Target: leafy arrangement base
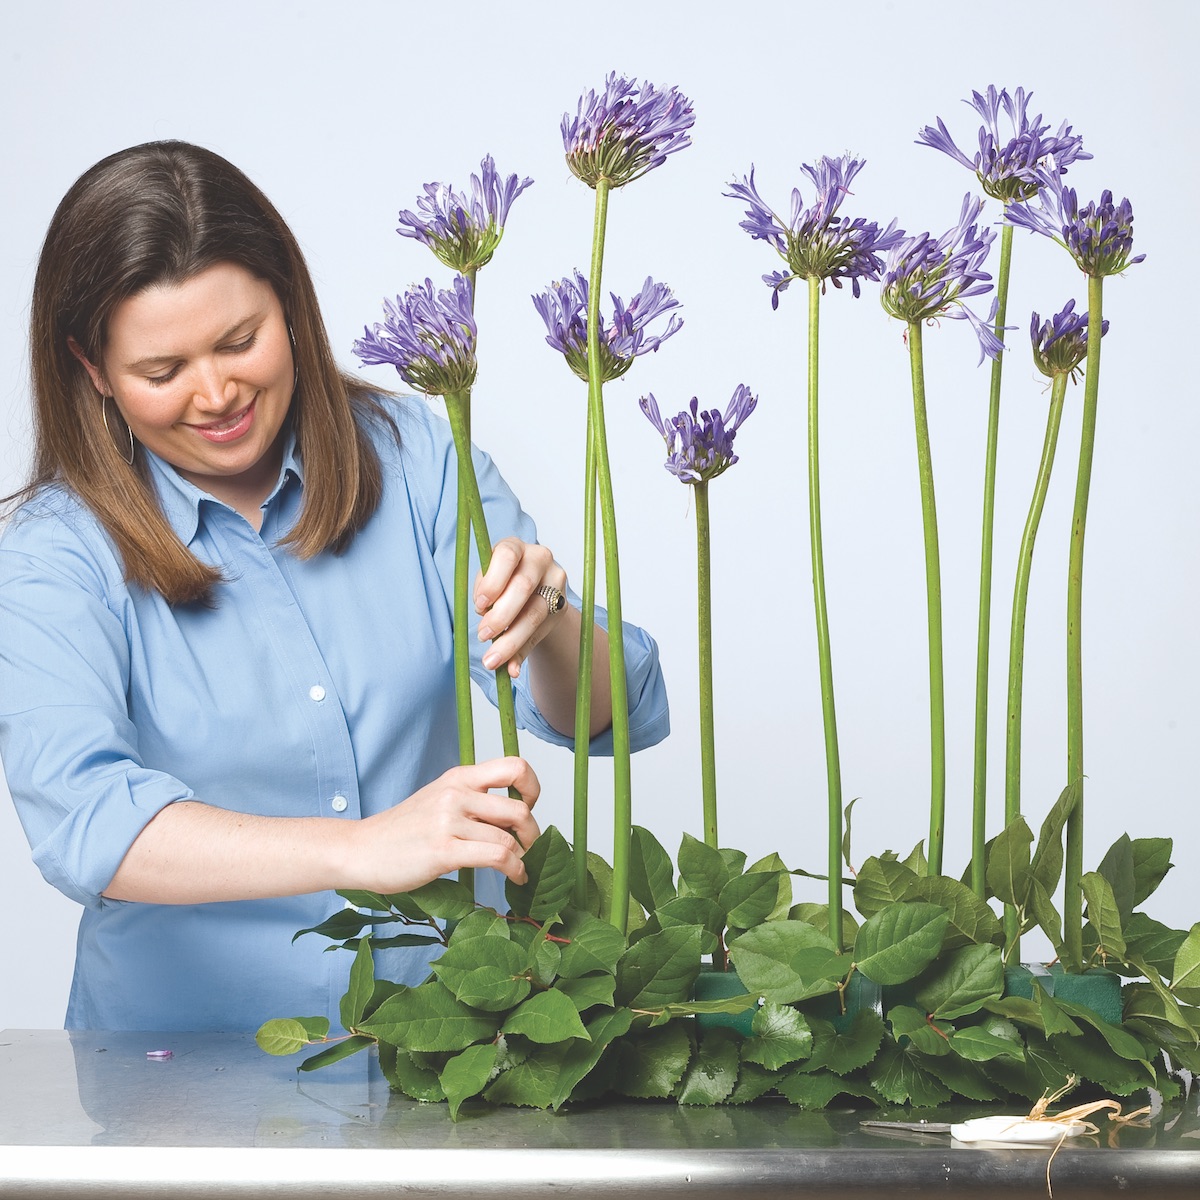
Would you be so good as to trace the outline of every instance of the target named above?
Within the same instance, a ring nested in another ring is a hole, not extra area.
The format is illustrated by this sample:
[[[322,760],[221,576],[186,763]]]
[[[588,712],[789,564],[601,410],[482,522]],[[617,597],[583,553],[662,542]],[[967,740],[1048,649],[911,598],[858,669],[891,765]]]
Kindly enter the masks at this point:
[[[1030,969],[1004,965],[1018,948],[987,901],[955,878],[929,874],[919,848],[905,861],[890,853],[865,861],[852,891],[861,922],[843,914],[845,946],[830,941],[827,905],[793,902],[792,872],[773,854],[747,867],[745,854],[684,836],[676,866],[650,832],[633,829],[631,918],[624,933],[610,923],[612,868],[589,853],[586,904],[577,904],[572,848],[551,828],[527,852],[528,884],[507,889],[510,913],[479,908],[461,883],[441,879],[408,894],[342,893],[351,904],[313,930],[356,954],[340,1015],[347,1035],[331,1038],[327,1018],[271,1019],[257,1034],[260,1047],[276,1055],[322,1045],[299,1069],[312,1070],[374,1045],[391,1086],[418,1101],[447,1101],[454,1118],[467,1099],[546,1108],[613,1095],[675,1100],[684,1105],[742,1104],[773,1094],[804,1108],[822,1108],[847,1095],[872,1103],[935,1106],[956,1097],[985,1102],[1020,1096],[1031,1102],[1068,1084],[1121,1097],[1152,1088],[1169,1100],[1180,1094],[1177,1071],[1200,1072],[1200,923],[1187,932],[1169,929],[1137,910],[1170,868],[1170,840],[1121,838],[1084,882],[1089,905],[1085,963]],[[1039,924],[1058,947],[1062,931],[1050,900],[1061,870],[1061,821],[1067,798],[1048,817],[1035,853],[1025,822],[1017,820],[988,847],[988,895],[1008,906],[1020,932]],[[428,981],[411,988],[374,978],[372,947],[442,944]]]

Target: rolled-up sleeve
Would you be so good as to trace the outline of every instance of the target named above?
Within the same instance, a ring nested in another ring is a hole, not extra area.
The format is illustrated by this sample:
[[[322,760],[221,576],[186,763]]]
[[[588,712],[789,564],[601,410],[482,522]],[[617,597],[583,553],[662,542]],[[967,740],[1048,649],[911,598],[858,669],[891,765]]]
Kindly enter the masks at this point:
[[[171,775],[145,768],[139,757],[137,732],[128,716],[129,638],[110,596],[116,558],[93,530],[91,539],[54,511],[19,513],[0,544],[0,759],[35,862],[48,882],[83,905],[95,908],[134,839],[164,806],[191,796],[190,790]]]

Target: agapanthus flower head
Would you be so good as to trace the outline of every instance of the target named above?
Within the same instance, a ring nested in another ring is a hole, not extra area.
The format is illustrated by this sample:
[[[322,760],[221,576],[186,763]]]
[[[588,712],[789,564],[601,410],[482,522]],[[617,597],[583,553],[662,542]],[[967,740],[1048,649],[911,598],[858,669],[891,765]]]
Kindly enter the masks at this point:
[[[607,78],[603,92],[589,91],[580,98],[574,118],[569,112],[563,115],[561,127],[567,164],[571,172],[594,189],[603,178],[613,187],[623,186],[662,164],[669,155],[690,146],[689,131],[695,122],[691,101],[674,86],[663,89],[612,73]]]
[[[738,384],[723,414],[718,410],[698,411],[698,398],[692,398],[688,409],[667,420],[663,419],[653,394],[643,397],[639,403],[643,412],[663,437],[667,448],[666,469],[684,483],[693,484],[704,482],[721,474],[739,460],[733,449],[733,444],[738,428],[755,409],[758,399],[745,384]]]
[[[1038,206],[1030,204],[1007,207],[1005,217],[1012,224],[1047,236],[1067,249],[1085,274],[1096,277],[1118,274],[1128,267],[1144,261],[1145,255],[1130,257],[1133,241],[1133,219],[1132,206],[1127,198],[1115,205],[1112,191],[1104,190],[1099,201],[1080,208],[1075,190],[1064,186],[1052,163],[1042,177],[1043,183]]]
[[[1079,369],[1087,355],[1088,325],[1088,313],[1074,313],[1075,302],[1073,298],[1053,317],[1043,324],[1038,313],[1033,311],[1030,331],[1034,361],[1039,371],[1050,378],[1064,374],[1077,378]],[[1101,337],[1108,332],[1109,322],[1104,318],[1101,323]]]
[[[472,290],[470,282],[463,275],[457,275],[451,289],[437,290],[429,279],[392,301],[384,300],[385,322],[364,330],[364,337],[354,343],[353,351],[365,365],[392,364],[407,385],[426,395],[445,395],[464,391],[473,385],[477,371],[476,348],[477,329],[472,310]]]
[[[940,150],[975,172],[985,193],[1006,203],[1030,200],[1042,185],[1041,173],[1052,158],[1060,175],[1075,161],[1093,157],[1082,149],[1082,137],[1072,133],[1071,126],[1064,121],[1054,135],[1040,113],[1031,119],[1027,113],[1032,94],[1019,87],[1012,95],[990,84],[986,93],[972,92],[972,99],[965,101],[985,120],[978,133],[979,149],[972,160],[956,146],[942,120],[937,118],[937,127],[927,126],[918,134],[917,142]],[[999,126],[1001,109],[1005,113],[1011,126],[1011,135],[1002,134]]]
[[[442,183],[426,183],[423,196],[418,197],[416,213],[406,210],[400,212],[398,234],[413,238],[428,246],[440,261],[452,269],[462,272],[476,270],[489,262],[501,239],[511,204],[534,181],[530,178],[519,180],[515,174],[503,179],[498,175],[492,156],[486,155],[481,164],[481,175],[471,174],[471,193],[469,197]]]
[[[891,315],[907,322],[922,322],[941,317],[968,320],[975,330],[981,346],[981,363],[984,356],[995,358],[1003,351],[1003,344],[993,329],[996,307],[994,301],[987,320],[982,319],[964,304],[964,300],[991,290],[991,276],[982,269],[995,234],[991,229],[976,224],[984,202],[968,193],[964,199],[958,223],[936,239],[928,232],[904,238],[890,250],[882,279],[881,300],[884,308]]]
[[[806,208],[799,188],[793,188],[790,219],[786,221],[763,201],[755,185],[753,165],[748,177],[732,181],[724,195],[749,204],[740,226],[754,238],[768,242],[788,264],[788,270],[763,275],[763,279],[772,289],[772,308],[778,308],[779,295],[796,278],[828,280],[840,289],[843,279],[850,279],[855,298],[861,294],[861,279],[878,280],[883,264],[882,256],[905,236],[893,222],[882,232],[875,222],[835,215],[864,162],[847,155],[840,158],[823,157],[815,167],[804,163],[801,168],[815,187],[813,203]]]
[[[647,277],[640,292],[627,304],[614,293],[609,293],[613,304],[612,320],[606,324],[602,315],[599,334],[602,380],[609,381],[618,378],[629,369],[635,357],[653,351],[682,327],[682,319],[675,310],[680,307],[670,288]],[[588,380],[587,334],[588,281],[577,269],[573,275],[556,282],[532,299],[547,328],[547,343],[563,354],[572,371],[583,380]],[[647,330],[650,323],[669,313],[665,328],[660,326],[660,332],[652,334]]]

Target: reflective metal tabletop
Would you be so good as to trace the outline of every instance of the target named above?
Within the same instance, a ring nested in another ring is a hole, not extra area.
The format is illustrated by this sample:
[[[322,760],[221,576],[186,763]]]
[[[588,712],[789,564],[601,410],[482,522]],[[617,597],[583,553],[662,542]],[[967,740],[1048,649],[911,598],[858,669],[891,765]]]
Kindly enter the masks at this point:
[[[296,1074],[297,1059],[268,1058],[246,1035],[0,1032],[0,1196],[5,1200],[154,1200],[158,1197],[452,1197],[572,1197],[712,1196],[877,1198],[883,1193],[997,1200],[1046,1195],[1049,1149],[983,1149],[955,1144],[947,1134],[861,1127],[862,1119],[953,1121],[993,1109],[880,1112],[845,1108],[808,1114],[783,1103],[762,1102],[743,1107],[682,1108],[672,1103],[601,1103],[558,1114],[468,1104],[454,1123],[444,1105],[422,1105],[391,1094],[372,1055],[362,1054],[314,1074]],[[1054,1197],[1131,1196],[1200,1198],[1200,1115],[1194,1095],[1157,1115],[1149,1127],[1066,1143],[1050,1165]],[[147,1058],[157,1050],[172,1050],[170,1059]]]

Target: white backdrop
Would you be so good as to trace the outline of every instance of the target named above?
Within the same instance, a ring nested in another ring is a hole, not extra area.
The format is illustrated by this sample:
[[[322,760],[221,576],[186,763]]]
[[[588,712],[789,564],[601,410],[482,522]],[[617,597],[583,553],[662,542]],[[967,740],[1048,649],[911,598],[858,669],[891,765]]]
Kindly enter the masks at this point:
[[[588,261],[593,197],[563,166],[559,116],[612,69],[680,87],[696,105],[695,145],[611,200],[605,284],[628,296],[648,273],[671,284],[685,306],[685,330],[607,391],[627,616],[658,636],[672,700],[673,736],[635,760],[635,816],[675,849],[682,829],[700,833],[694,634],[694,536],[688,491],[661,469],[661,444],[636,405],[648,390],[672,413],[693,396],[722,407],[740,380],[761,396],[738,440],[742,463],[712,487],[721,842],[821,870],[825,784],[804,497],[804,287],[793,288],[773,314],[759,276],[779,263],[739,229],[740,207],[720,193],[754,162],[763,195],[785,211],[802,162],[850,151],[868,160],[845,212],[939,233],[955,221],[970,175],[913,137],[941,114],[962,148],[973,148],[978,118],[959,100],[990,83],[1034,90],[1033,110],[1071,121],[1096,159],[1070,172],[1084,200],[1107,187],[1133,200],[1142,265],[1107,283],[1103,385],[1087,546],[1085,648],[1089,870],[1116,836],[1174,835],[1180,865],[1200,854],[1194,783],[1198,503],[1193,464],[1200,423],[1187,365],[1186,262],[1174,264],[1171,238],[1190,229],[1199,182],[1190,80],[1200,23],[1191,4],[1092,2],[1086,16],[1047,21],[1044,4],[860,3],[836,11],[806,2],[664,4],[613,0],[601,6],[382,3],[46,2],[5,9],[0,94],[6,209],[0,263],[0,492],[21,485],[29,457],[26,321],[35,258],[53,207],[78,173],[113,149],[172,136],[208,145],[246,169],[284,211],[309,255],[335,348],[343,357],[384,296],[444,271],[424,248],[391,232],[428,179],[464,184],[484,153],[537,184],[516,202],[499,255],[480,277],[481,373],[474,406],[476,438],[496,459],[575,581],[579,573],[584,389],[548,347],[528,295]],[[870,284],[859,301],[832,289],[822,308],[822,454],[827,573],[846,798],[855,797],[855,861],[891,847],[905,854],[927,829],[928,745],[923,558],[908,367],[899,325],[885,317]],[[947,869],[959,871],[969,846],[978,554],[987,382],[970,329],[954,321],[926,333],[929,410],[942,537],[948,711]],[[1050,241],[1017,231],[1000,452],[992,654],[991,798],[1001,807],[1005,678],[1013,567],[1041,444],[1048,395],[1026,349],[1029,314],[1087,302],[1084,278]],[[1035,566],[1027,632],[1024,801],[1034,827],[1063,784],[1065,573],[1081,391],[1072,389]],[[56,1027],[64,1014],[78,911],[37,876],[11,805],[0,796],[0,919],[6,932],[0,1027]],[[527,739],[523,746],[544,780],[540,820],[570,827],[570,756]],[[1150,911],[1181,926],[1200,918],[1187,866],[1178,867]],[[599,798],[593,804],[593,844],[607,852],[612,836]]]

